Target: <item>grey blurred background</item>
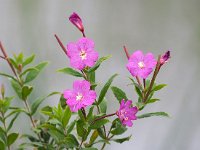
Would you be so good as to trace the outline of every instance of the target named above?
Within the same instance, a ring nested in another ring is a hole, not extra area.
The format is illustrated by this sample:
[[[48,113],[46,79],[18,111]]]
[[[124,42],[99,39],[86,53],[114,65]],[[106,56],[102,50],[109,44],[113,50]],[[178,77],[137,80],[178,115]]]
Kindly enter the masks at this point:
[[[69,65],[69,61],[61,50],[54,37],[55,32],[66,44],[70,41],[76,41],[81,35],[79,31],[68,21],[68,16],[75,11],[82,17],[86,31],[86,35],[94,40],[96,44],[96,48],[101,56],[112,54],[112,58],[102,65],[97,74],[97,81],[102,85],[113,73],[119,73],[120,75],[114,82],[114,84],[126,90],[130,99],[136,100],[136,96],[131,86],[126,86],[129,82],[127,78],[130,74],[125,67],[127,61],[122,49],[125,44],[131,53],[136,49],[140,49],[146,52],[152,51],[155,55],[164,53],[168,48],[172,49],[172,58],[162,69],[157,80],[158,83],[165,83],[169,85],[157,94],[157,97],[161,98],[160,102],[149,106],[142,112],[165,111],[169,113],[171,117],[170,119],[157,117],[135,121],[134,127],[130,129],[127,135],[133,134],[132,139],[122,145],[113,143],[105,148],[108,150],[118,150],[122,149],[131,150],[198,150],[200,146],[200,98],[199,88],[200,80],[199,76],[200,70],[199,64],[200,48],[200,0],[126,0],[122,1],[118,0],[111,0],[107,1],[99,0],[27,0],[0,0],[0,39],[10,55],[23,51],[27,56],[35,52],[37,55],[36,61],[48,60],[51,63],[34,83],[37,88],[34,91],[33,97],[45,95],[53,91],[61,91],[72,87],[72,83],[75,78],[61,74],[55,72],[57,69],[65,67]],[[21,115],[18,126],[14,127],[20,132],[29,132],[29,119],[27,122],[25,116]],[[114,97],[110,91],[108,95],[110,106],[109,112],[117,110],[118,104],[114,102]],[[0,60],[0,71],[10,72],[6,63]],[[56,105],[58,101],[58,96],[47,100],[46,103]],[[0,82],[6,84],[7,89],[13,93],[7,80],[0,76]]]

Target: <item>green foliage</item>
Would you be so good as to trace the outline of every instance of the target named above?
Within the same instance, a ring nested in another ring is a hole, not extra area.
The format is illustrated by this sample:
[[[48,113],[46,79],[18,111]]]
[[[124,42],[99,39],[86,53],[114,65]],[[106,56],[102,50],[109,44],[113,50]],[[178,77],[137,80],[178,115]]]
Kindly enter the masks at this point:
[[[89,72],[93,72],[98,69],[102,62],[110,58],[111,56],[112,55],[107,55],[109,56],[102,57],[98,60],[94,66],[87,71]]]
[[[158,116],[169,117],[169,115],[165,112],[155,112],[151,113],[148,113],[137,116],[138,119],[150,117],[154,116]]]
[[[59,72],[71,75],[77,77],[83,77],[83,75],[77,71],[71,68],[62,68],[64,69],[59,69],[58,72]]]
[[[98,100],[98,104],[100,104],[103,100],[110,86],[114,79],[117,75],[118,74],[113,74],[115,75],[111,76],[102,89],[99,96]]]
[[[121,89],[117,87],[113,86],[111,88],[113,93],[118,101],[119,101],[120,104],[122,99],[127,100],[128,100],[128,99],[125,92]]]

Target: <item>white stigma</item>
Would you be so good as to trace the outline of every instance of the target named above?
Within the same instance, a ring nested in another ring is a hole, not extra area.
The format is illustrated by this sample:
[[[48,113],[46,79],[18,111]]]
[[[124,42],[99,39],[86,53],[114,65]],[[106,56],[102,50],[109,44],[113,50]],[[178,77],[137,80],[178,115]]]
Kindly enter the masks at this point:
[[[86,53],[84,50],[81,50],[80,54],[79,54],[82,60],[86,59],[87,54]]]
[[[142,69],[146,66],[145,65],[144,62],[140,61],[138,64],[138,67]]]
[[[83,95],[80,93],[78,93],[77,97],[76,95],[76,100],[79,101],[83,99]]]

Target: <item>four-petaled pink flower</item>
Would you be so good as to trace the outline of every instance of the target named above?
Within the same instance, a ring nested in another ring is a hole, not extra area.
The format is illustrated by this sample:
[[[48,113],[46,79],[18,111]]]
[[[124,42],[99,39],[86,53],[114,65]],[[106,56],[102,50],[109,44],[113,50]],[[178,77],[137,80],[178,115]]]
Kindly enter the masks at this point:
[[[84,80],[75,80],[73,84],[73,90],[65,90],[64,93],[64,97],[66,100],[66,102],[72,112],[76,112],[80,109],[93,104],[96,98],[96,92],[94,90],[90,90],[90,83],[88,81]]]
[[[132,102],[131,100],[128,100],[125,102],[124,98],[121,102],[119,110],[116,112],[118,113],[116,113],[123,125],[131,127],[133,125],[132,120],[136,120],[137,119],[136,114],[138,111],[137,107],[133,107],[131,106]]]
[[[153,69],[155,66],[157,62],[154,58],[153,54],[152,53],[148,53],[145,55],[141,52],[143,51],[138,50],[134,52],[130,57],[128,61],[127,68],[132,75],[132,76],[136,76],[140,77],[144,79],[146,79],[148,76],[153,70]]]
[[[67,54],[70,59],[70,65],[75,68],[81,70],[85,68],[87,66],[92,67],[94,65],[98,58],[98,54],[94,49],[94,44],[93,40],[91,40],[87,38],[82,38],[77,41],[79,42],[74,43],[72,42],[67,45]]]
[[[168,51],[163,55],[161,56],[160,61],[161,66],[162,65],[166,63],[170,57],[170,51]]]
[[[73,12],[73,14],[71,14],[69,18],[70,22],[76,26],[83,34],[84,32],[84,26],[83,26],[81,18],[79,17],[77,13]]]

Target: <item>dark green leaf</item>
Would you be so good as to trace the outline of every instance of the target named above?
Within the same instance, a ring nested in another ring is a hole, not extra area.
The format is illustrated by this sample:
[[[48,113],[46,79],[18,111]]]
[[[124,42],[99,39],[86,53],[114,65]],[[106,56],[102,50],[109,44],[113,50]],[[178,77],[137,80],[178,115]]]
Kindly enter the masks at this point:
[[[69,108],[70,107],[66,107],[63,114],[62,121],[63,127],[65,128],[69,121],[71,117],[71,112]]]
[[[70,134],[74,128],[75,124],[76,124],[76,120],[75,120],[69,124],[67,130],[67,134]]]
[[[7,142],[9,143],[7,143],[9,146],[13,144],[17,139],[19,134],[17,133],[12,133],[8,135],[8,141]]]
[[[70,133],[67,137],[66,136],[64,140],[65,148],[74,148],[78,147],[79,144],[75,136],[71,134]]]
[[[151,99],[147,101],[146,104],[153,103],[159,101],[161,99]]]
[[[34,60],[35,56],[34,54],[30,56],[31,57],[26,58],[24,62],[22,64],[23,67],[29,64]]]
[[[113,77],[112,75],[110,79],[109,77],[109,79],[104,86],[101,91],[98,99],[98,104],[100,104],[103,100],[103,99],[105,96],[112,82],[117,75],[118,74],[114,74]]]
[[[126,141],[129,141],[131,137],[132,136],[129,136],[124,138],[118,139],[113,139],[113,141],[114,141],[121,144],[122,143]]]
[[[168,85],[164,84],[158,84],[160,85],[156,85],[152,90],[152,91],[156,91],[160,90],[166,86]]]
[[[127,100],[128,100],[128,99],[124,91],[117,87],[113,86],[112,85],[111,89],[113,93],[119,102],[120,103],[122,99]]]
[[[6,148],[6,147],[3,141],[0,139],[0,146],[1,150],[5,150]]]
[[[62,68],[64,69],[59,69],[58,72],[60,72],[74,76],[79,77],[83,77],[83,75],[77,71],[71,68]]]
[[[33,70],[28,73],[25,80],[25,83],[27,83],[35,79],[42,70],[48,63],[49,62],[43,62],[39,64],[34,67],[36,70]]]
[[[105,113],[106,115],[107,107],[107,100],[104,98],[102,102],[99,104],[100,110],[101,113]]]
[[[7,127],[7,132],[9,132],[9,131],[12,127],[15,120],[16,120],[20,113],[17,113],[12,119],[9,124],[8,129]]]
[[[123,134],[126,130],[127,132],[127,128],[126,127],[122,125],[121,121],[118,119],[117,119],[113,121],[113,126],[112,124],[113,130],[111,130],[111,133],[114,135],[118,135]]]
[[[93,129],[97,129],[109,122],[109,120],[107,119],[103,119],[96,121],[92,124],[91,124],[90,128]]]
[[[28,99],[27,98],[31,93],[33,89],[33,87],[31,86],[25,86],[27,85],[23,86],[22,91],[22,99],[24,100]]]
[[[34,115],[41,103],[47,98],[51,96],[57,94],[61,94],[58,92],[53,92],[51,93],[47,96],[41,97],[35,100],[31,106],[31,114]]]
[[[77,134],[81,137],[83,137],[86,133],[86,131],[84,127],[85,124],[84,121],[80,120],[79,119],[76,123]]]
[[[88,70],[88,72],[92,72],[96,70],[97,68],[98,70],[98,68],[101,64],[102,62],[110,58],[111,56],[112,55],[107,55],[109,56],[102,57],[98,60],[94,66]]]
[[[137,116],[138,119],[150,117],[154,116],[158,116],[169,117],[169,115],[165,112],[155,112],[151,113],[148,113]]]

